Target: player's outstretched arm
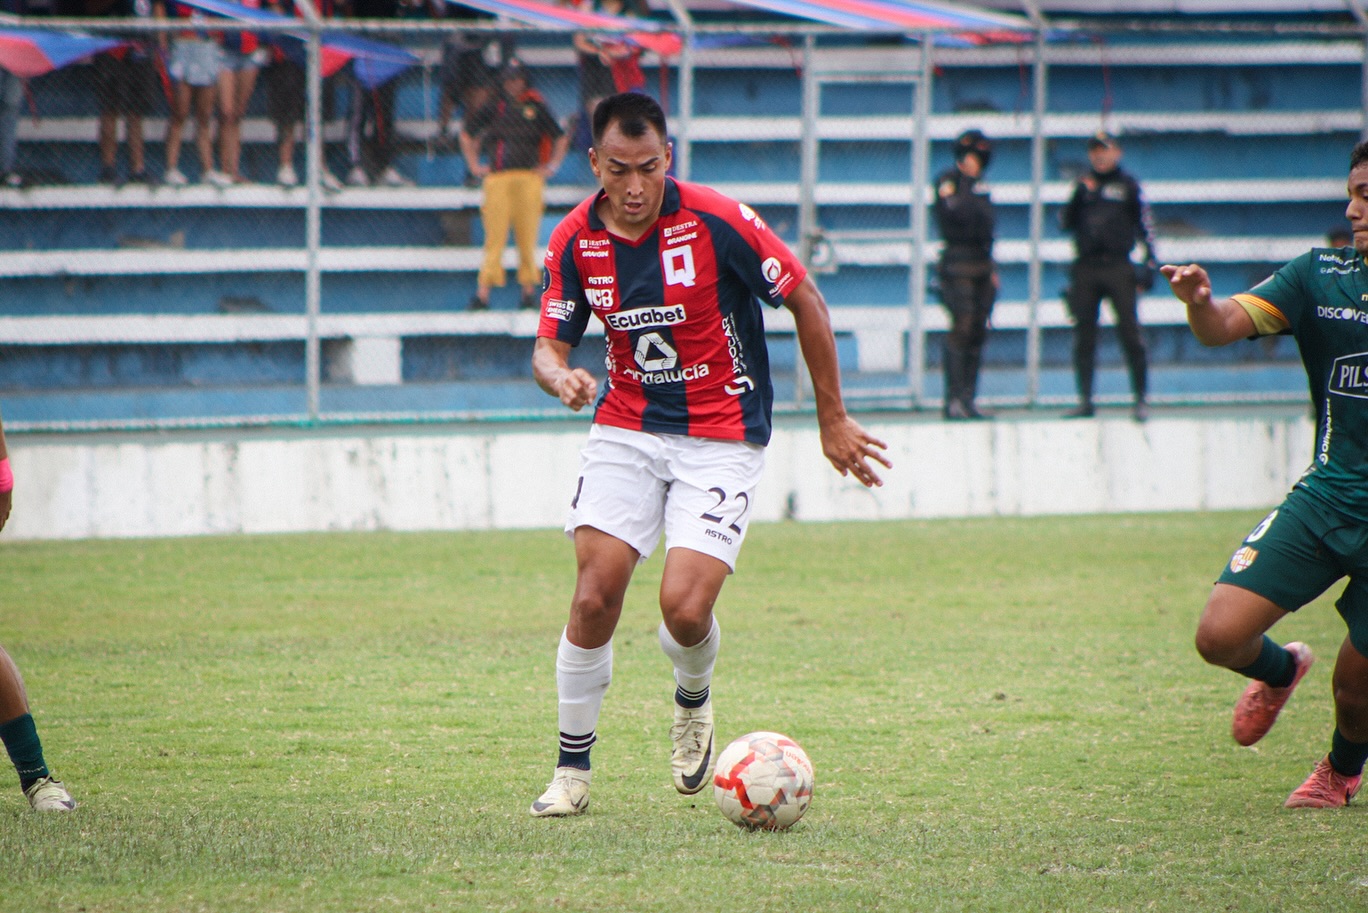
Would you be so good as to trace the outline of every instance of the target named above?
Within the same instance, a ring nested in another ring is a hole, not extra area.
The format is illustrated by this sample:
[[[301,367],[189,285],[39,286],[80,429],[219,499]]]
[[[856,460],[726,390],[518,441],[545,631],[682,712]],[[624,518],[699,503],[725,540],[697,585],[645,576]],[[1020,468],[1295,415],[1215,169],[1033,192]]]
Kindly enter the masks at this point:
[[[1188,321],[1194,335],[1202,344],[1211,347],[1221,346],[1257,335],[1253,319],[1233,298],[1213,299],[1210,279],[1206,271],[1196,263],[1182,266],[1164,265],[1160,269],[1169,282],[1173,295],[1185,303]]]
[[[810,278],[806,278],[783,302],[793,314],[800,347],[812,381],[824,455],[843,476],[850,474],[867,487],[878,486],[883,482],[869,464],[870,459],[890,469],[891,464],[882,452],[888,445],[869,434],[846,413],[841,394],[838,358],[828,310],[822,295]]]
[[[597,393],[597,383],[591,374],[583,368],[570,368],[568,360],[571,347],[569,343],[545,337],[539,337],[536,341],[532,360],[533,374],[539,386],[550,395],[555,396],[570,409],[577,411],[594,400]]]

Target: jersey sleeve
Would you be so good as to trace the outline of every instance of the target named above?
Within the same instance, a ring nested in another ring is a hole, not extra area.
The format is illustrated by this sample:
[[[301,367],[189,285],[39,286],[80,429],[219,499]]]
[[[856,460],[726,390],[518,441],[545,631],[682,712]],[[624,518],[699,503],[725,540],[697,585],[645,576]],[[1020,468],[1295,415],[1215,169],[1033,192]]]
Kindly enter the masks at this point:
[[[1313,251],[1295,258],[1250,290],[1233,296],[1234,300],[1250,315],[1260,335],[1273,335],[1287,330],[1296,323],[1302,303],[1307,300],[1307,275],[1313,264]]]
[[[551,338],[577,346],[586,330],[591,311],[584,294],[574,255],[575,242],[578,233],[572,221],[573,214],[558,225],[549,242],[544,262],[544,292],[537,336]]]
[[[799,259],[756,212],[748,206],[718,195],[720,203],[714,211],[734,232],[733,241],[720,247],[723,261],[751,290],[756,297],[774,307],[780,306],[784,300],[806,277],[807,271]]]

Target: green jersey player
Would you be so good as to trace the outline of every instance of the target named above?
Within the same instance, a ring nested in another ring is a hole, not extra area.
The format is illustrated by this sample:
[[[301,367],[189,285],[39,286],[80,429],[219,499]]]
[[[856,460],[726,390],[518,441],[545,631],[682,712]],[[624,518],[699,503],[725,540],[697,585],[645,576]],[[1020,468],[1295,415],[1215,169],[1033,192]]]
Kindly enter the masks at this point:
[[[1301,642],[1280,646],[1264,633],[1287,614],[1312,601],[1342,577],[1349,579],[1336,605],[1348,628],[1332,674],[1336,721],[1329,753],[1286,801],[1286,807],[1344,807],[1358,791],[1368,750],[1368,261],[1368,142],[1353,149],[1349,161],[1347,218],[1353,231],[1353,246],[1314,249],[1290,262],[1248,292],[1215,300],[1206,271],[1197,265],[1161,267],[1175,296],[1185,303],[1190,328],[1203,345],[1218,346],[1261,335],[1290,334],[1296,339],[1318,418],[1314,460],[1281,505],[1254,528],[1231,558],[1214,587],[1197,627],[1196,648],[1207,662],[1231,669],[1253,679],[1235,707],[1232,733],[1239,744],[1252,745],[1268,732],[1285,703],[1314,660],[1310,648]]]

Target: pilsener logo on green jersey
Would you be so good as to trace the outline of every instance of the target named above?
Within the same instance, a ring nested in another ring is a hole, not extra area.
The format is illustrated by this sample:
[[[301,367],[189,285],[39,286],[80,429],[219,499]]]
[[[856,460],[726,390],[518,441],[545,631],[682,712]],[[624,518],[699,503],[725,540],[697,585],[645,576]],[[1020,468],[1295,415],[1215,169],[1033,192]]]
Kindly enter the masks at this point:
[[[1352,397],[1368,399],[1368,352],[1342,356],[1333,363],[1329,386],[1329,392]]]

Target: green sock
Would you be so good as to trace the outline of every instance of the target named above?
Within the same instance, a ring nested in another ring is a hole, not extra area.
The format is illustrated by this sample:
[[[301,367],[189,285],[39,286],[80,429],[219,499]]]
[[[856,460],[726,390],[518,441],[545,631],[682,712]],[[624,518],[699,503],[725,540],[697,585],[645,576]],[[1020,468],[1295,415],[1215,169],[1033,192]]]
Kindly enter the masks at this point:
[[[31,714],[25,714],[0,725],[0,739],[3,743],[20,779],[22,788],[26,789],[36,780],[49,776],[36,726]]]
[[[1368,758],[1368,743],[1357,743],[1347,740],[1336,726],[1332,739],[1332,747],[1329,757],[1330,764],[1339,773],[1346,776],[1357,776],[1361,774]]]
[[[1273,687],[1281,688],[1290,685],[1295,677],[1296,665],[1291,653],[1266,635],[1262,639],[1261,651],[1255,662],[1246,667],[1233,670],[1245,676],[1264,682]]]

